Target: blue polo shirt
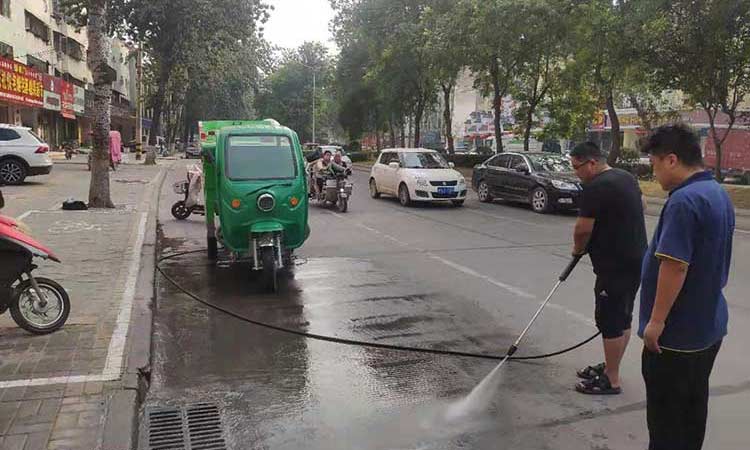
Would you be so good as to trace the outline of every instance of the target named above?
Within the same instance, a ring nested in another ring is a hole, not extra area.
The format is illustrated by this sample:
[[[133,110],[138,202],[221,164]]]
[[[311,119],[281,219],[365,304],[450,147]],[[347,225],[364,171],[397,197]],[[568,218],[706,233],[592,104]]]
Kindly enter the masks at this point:
[[[669,258],[689,264],[685,282],[665,322],[665,328],[659,342],[660,346],[668,350],[687,351],[698,351],[712,346],[727,334],[728,308],[722,289],[726,286],[730,267],[735,219],[733,206],[726,192],[714,179],[710,172],[701,172],[692,176],[671,192],[668,200],[664,206],[652,240],[643,261],[639,327],[638,334],[641,338],[650,318],[656,295],[660,259]]]

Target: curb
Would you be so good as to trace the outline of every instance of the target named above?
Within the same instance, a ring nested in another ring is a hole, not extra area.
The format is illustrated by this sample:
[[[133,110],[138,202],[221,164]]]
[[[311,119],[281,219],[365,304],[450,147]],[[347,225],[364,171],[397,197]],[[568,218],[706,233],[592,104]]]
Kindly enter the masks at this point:
[[[146,193],[146,200],[148,207],[148,216],[142,250],[131,319],[131,326],[126,345],[126,363],[119,388],[112,391],[106,400],[104,423],[101,445],[101,449],[137,449],[138,417],[138,410],[144,398],[150,382],[151,339],[152,333],[152,306],[155,293],[155,279],[157,219],[159,208],[159,197],[170,166],[162,166],[159,173],[150,186],[151,192]]]
[[[657,197],[644,196],[648,204],[659,205],[657,206],[662,206],[666,203],[666,199],[661,198]],[[750,210],[748,209],[735,208],[735,215],[738,217],[750,217]]]

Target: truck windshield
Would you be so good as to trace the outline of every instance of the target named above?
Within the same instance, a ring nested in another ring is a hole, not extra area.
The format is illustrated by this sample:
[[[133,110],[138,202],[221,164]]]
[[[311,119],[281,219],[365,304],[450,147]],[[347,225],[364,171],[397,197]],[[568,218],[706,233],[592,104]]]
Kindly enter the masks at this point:
[[[228,138],[225,162],[225,171],[228,178],[234,180],[254,180],[287,179],[295,178],[296,172],[295,157],[290,139],[285,136],[259,135],[251,136],[232,136]]]

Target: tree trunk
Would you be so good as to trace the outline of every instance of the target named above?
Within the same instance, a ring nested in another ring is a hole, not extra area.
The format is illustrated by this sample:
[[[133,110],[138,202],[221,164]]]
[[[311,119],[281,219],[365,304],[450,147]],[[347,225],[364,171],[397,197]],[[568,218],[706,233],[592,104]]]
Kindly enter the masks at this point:
[[[651,117],[644,107],[643,103],[641,103],[635,95],[631,94],[629,98],[631,105],[635,110],[641,122],[641,126],[643,127],[645,131],[650,132],[653,126],[651,121]]]
[[[375,131],[376,143],[376,150],[378,150],[379,151],[381,147],[381,132],[378,130]]]
[[[498,154],[503,152],[501,117],[502,111],[502,96],[499,75],[499,67],[497,57],[493,56],[490,68],[490,74],[492,79],[493,89],[493,114],[494,116],[493,121],[495,128],[495,135],[496,147]]]
[[[87,64],[92,73],[95,94],[94,109],[93,144],[89,193],[89,207],[96,208],[114,208],[111,198],[109,173],[110,161],[109,139],[111,104],[111,78],[108,63],[111,52],[111,43],[107,35],[107,0],[94,0],[89,3],[87,35],[89,42]]]
[[[617,113],[615,109],[613,92],[611,88],[608,89],[606,100],[606,105],[611,123],[611,137],[612,141],[608,158],[608,162],[611,166],[616,163],[621,153],[620,138],[620,122]]]
[[[408,118],[407,117],[408,123],[407,146],[409,147],[413,147],[413,118],[410,114]]]
[[[533,116],[536,105],[530,102],[526,116],[526,122],[524,128],[524,151],[528,152],[529,150],[531,131],[533,124]]]
[[[187,152],[188,142],[190,138],[191,132],[191,113],[188,102],[186,97],[184,109],[183,118],[182,141],[182,151],[186,153]]]
[[[723,139],[719,138],[715,124],[715,119],[718,111],[708,107],[703,107],[708,116],[709,120],[710,129],[715,148],[715,158],[714,175],[717,181],[723,181],[723,177],[721,172],[722,160],[722,148]],[[727,130],[727,136],[729,131]]]
[[[403,148],[407,147],[406,146],[406,134],[405,123],[406,119],[402,116],[399,126],[400,124],[400,146]]]
[[[450,155],[455,154],[454,140],[452,130],[451,95],[453,87],[453,84],[449,84],[445,85],[442,85],[444,105],[443,116],[446,141],[448,146],[447,150]]]
[[[392,114],[389,120],[388,118],[388,131],[390,134],[391,144],[391,148],[396,148],[396,129],[393,125],[393,116]]]
[[[149,146],[144,163],[146,165],[156,165],[156,147],[157,137],[160,131],[163,105],[165,99],[167,84],[169,80],[169,70],[163,63],[160,67],[159,81],[157,88],[157,92],[152,102],[153,114],[148,142]]]
[[[417,104],[414,119],[414,139],[413,146],[416,148],[420,147],[421,143],[421,123],[424,112],[424,102],[421,98]]]

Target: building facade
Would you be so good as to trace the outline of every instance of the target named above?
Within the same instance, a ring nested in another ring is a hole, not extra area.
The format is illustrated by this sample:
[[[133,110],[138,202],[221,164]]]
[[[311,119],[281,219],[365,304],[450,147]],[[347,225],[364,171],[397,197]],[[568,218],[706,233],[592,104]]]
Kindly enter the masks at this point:
[[[60,0],[0,0],[0,122],[30,127],[55,149],[67,141],[76,141],[84,145],[90,144],[91,138],[93,94],[92,87],[93,78],[86,62],[88,41],[85,29],[78,29],[66,21],[59,7]],[[134,138],[135,114],[130,66],[132,62],[131,50],[124,42],[113,40],[110,65],[118,78],[113,82],[112,111],[113,129],[119,129],[126,141]]]

